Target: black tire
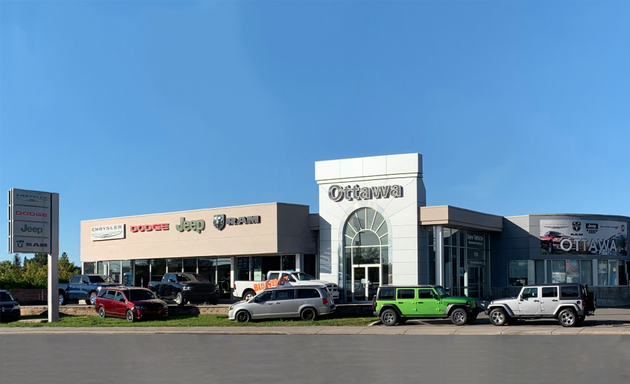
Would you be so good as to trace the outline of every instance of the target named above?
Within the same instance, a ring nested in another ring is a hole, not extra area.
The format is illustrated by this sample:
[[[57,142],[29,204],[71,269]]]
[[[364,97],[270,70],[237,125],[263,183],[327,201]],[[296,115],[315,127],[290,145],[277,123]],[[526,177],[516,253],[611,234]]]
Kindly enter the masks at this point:
[[[301,319],[305,321],[311,321],[315,320],[316,316],[317,315],[315,310],[312,308],[305,308],[300,314]]]
[[[126,313],[126,318],[128,321],[129,322],[134,322],[136,320],[135,317],[135,316],[132,310],[127,310]]]
[[[576,313],[573,309],[568,308],[562,309],[558,315],[558,323],[564,327],[572,327],[576,325],[577,325],[578,318]]]
[[[63,305],[62,306],[67,304],[68,300],[65,294],[66,293],[60,292],[59,295],[59,305]]]
[[[508,316],[504,309],[500,308],[495,308],[490,311],[489,316],[490,321],[493,325],[498,326],[502,326],[508,324]]]
[[[93,291],[91,292],[90,292],[87,300],[85,300],[87,305],[94,305],[97,296],[97,292]]]
[[[106,317],[106,313],[104,307],[100,306],[98,310],[98,314],[101,319],[104,319]]]
[[[248,301],[255,296],[255,292],[250,290],[247,290],[243,295],[243,300]]]
[[[582,325],[586,317],[585,315],[581,316],[578,316],[577,320],[576,325]]]
[[[465,309],[461,308],[457,308],[452,311],[450,316],[452,323],[458,326],[462,326],[466,324],[468,320],[468,314]]]
[[[251,316],[249,312],[245,310],[242,310],[238,312],[237,313],[235,317],[235,318],[238,323],[247,323],[251,321]]]
[[[399,320],[399,317],[396,311],[392,308],[386,308],[381,314],[381,322],[387,326],[393,326],[397,324]]]
[[[178,306],[184,306],[186,303],[181,292],[179,292],[176,294],[175,301]]]

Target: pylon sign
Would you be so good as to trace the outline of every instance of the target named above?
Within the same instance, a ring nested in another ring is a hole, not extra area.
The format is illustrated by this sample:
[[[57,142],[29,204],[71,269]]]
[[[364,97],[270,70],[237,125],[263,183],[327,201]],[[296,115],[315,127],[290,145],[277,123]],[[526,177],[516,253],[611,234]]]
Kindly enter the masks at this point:
[[[9,192],[9,253],[53,253],[58,246],[58,194],[46,192],[17,189],[11,188]]]

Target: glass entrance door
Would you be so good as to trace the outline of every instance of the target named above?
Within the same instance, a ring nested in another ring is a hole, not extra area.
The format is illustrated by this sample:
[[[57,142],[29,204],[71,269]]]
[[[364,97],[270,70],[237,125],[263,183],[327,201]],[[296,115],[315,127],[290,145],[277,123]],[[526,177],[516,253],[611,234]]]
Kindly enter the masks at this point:
[[[477,266],[473,267],[469,266],[468,271],[468,297],[478,298],[481,297],[483,290],[483,280],[482,276],[483,276],[482,268]]]
[[[352,297],[354,302],[360,302],[371,301],[378,288],[380,285],[380,265],[376,265],[358,266],[353,266],[352,283]]]

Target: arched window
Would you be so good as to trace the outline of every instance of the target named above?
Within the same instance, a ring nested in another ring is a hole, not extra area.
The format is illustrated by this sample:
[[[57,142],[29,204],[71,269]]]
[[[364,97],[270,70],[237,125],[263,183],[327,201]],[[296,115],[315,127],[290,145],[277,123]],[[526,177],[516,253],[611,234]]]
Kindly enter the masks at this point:
[[[365,279],[380,284],[391,284],[388,254],[388,247],[389,233],[387,223],[384,217],[373,208],[359,208],[349,216],[346,222],[344,230],[344,260],[346,275],[346,285],[347,297],[351,302],[349,291],[359,289],[358,277],[354,273],[356,281],[352,282],[353,268],[364,266],[373,266],[378,268],[365,269]],[[377,273],[376,277],[369,277],[373,273]]]

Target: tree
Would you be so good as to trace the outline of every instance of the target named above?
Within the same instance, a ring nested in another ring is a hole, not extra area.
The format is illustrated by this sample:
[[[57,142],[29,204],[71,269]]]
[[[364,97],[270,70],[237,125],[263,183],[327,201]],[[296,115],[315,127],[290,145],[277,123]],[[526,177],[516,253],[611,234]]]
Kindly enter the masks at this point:
[[[21,258],[19,254],[17,253],[14,255],[13,266],[17,268],[21,268]]]

